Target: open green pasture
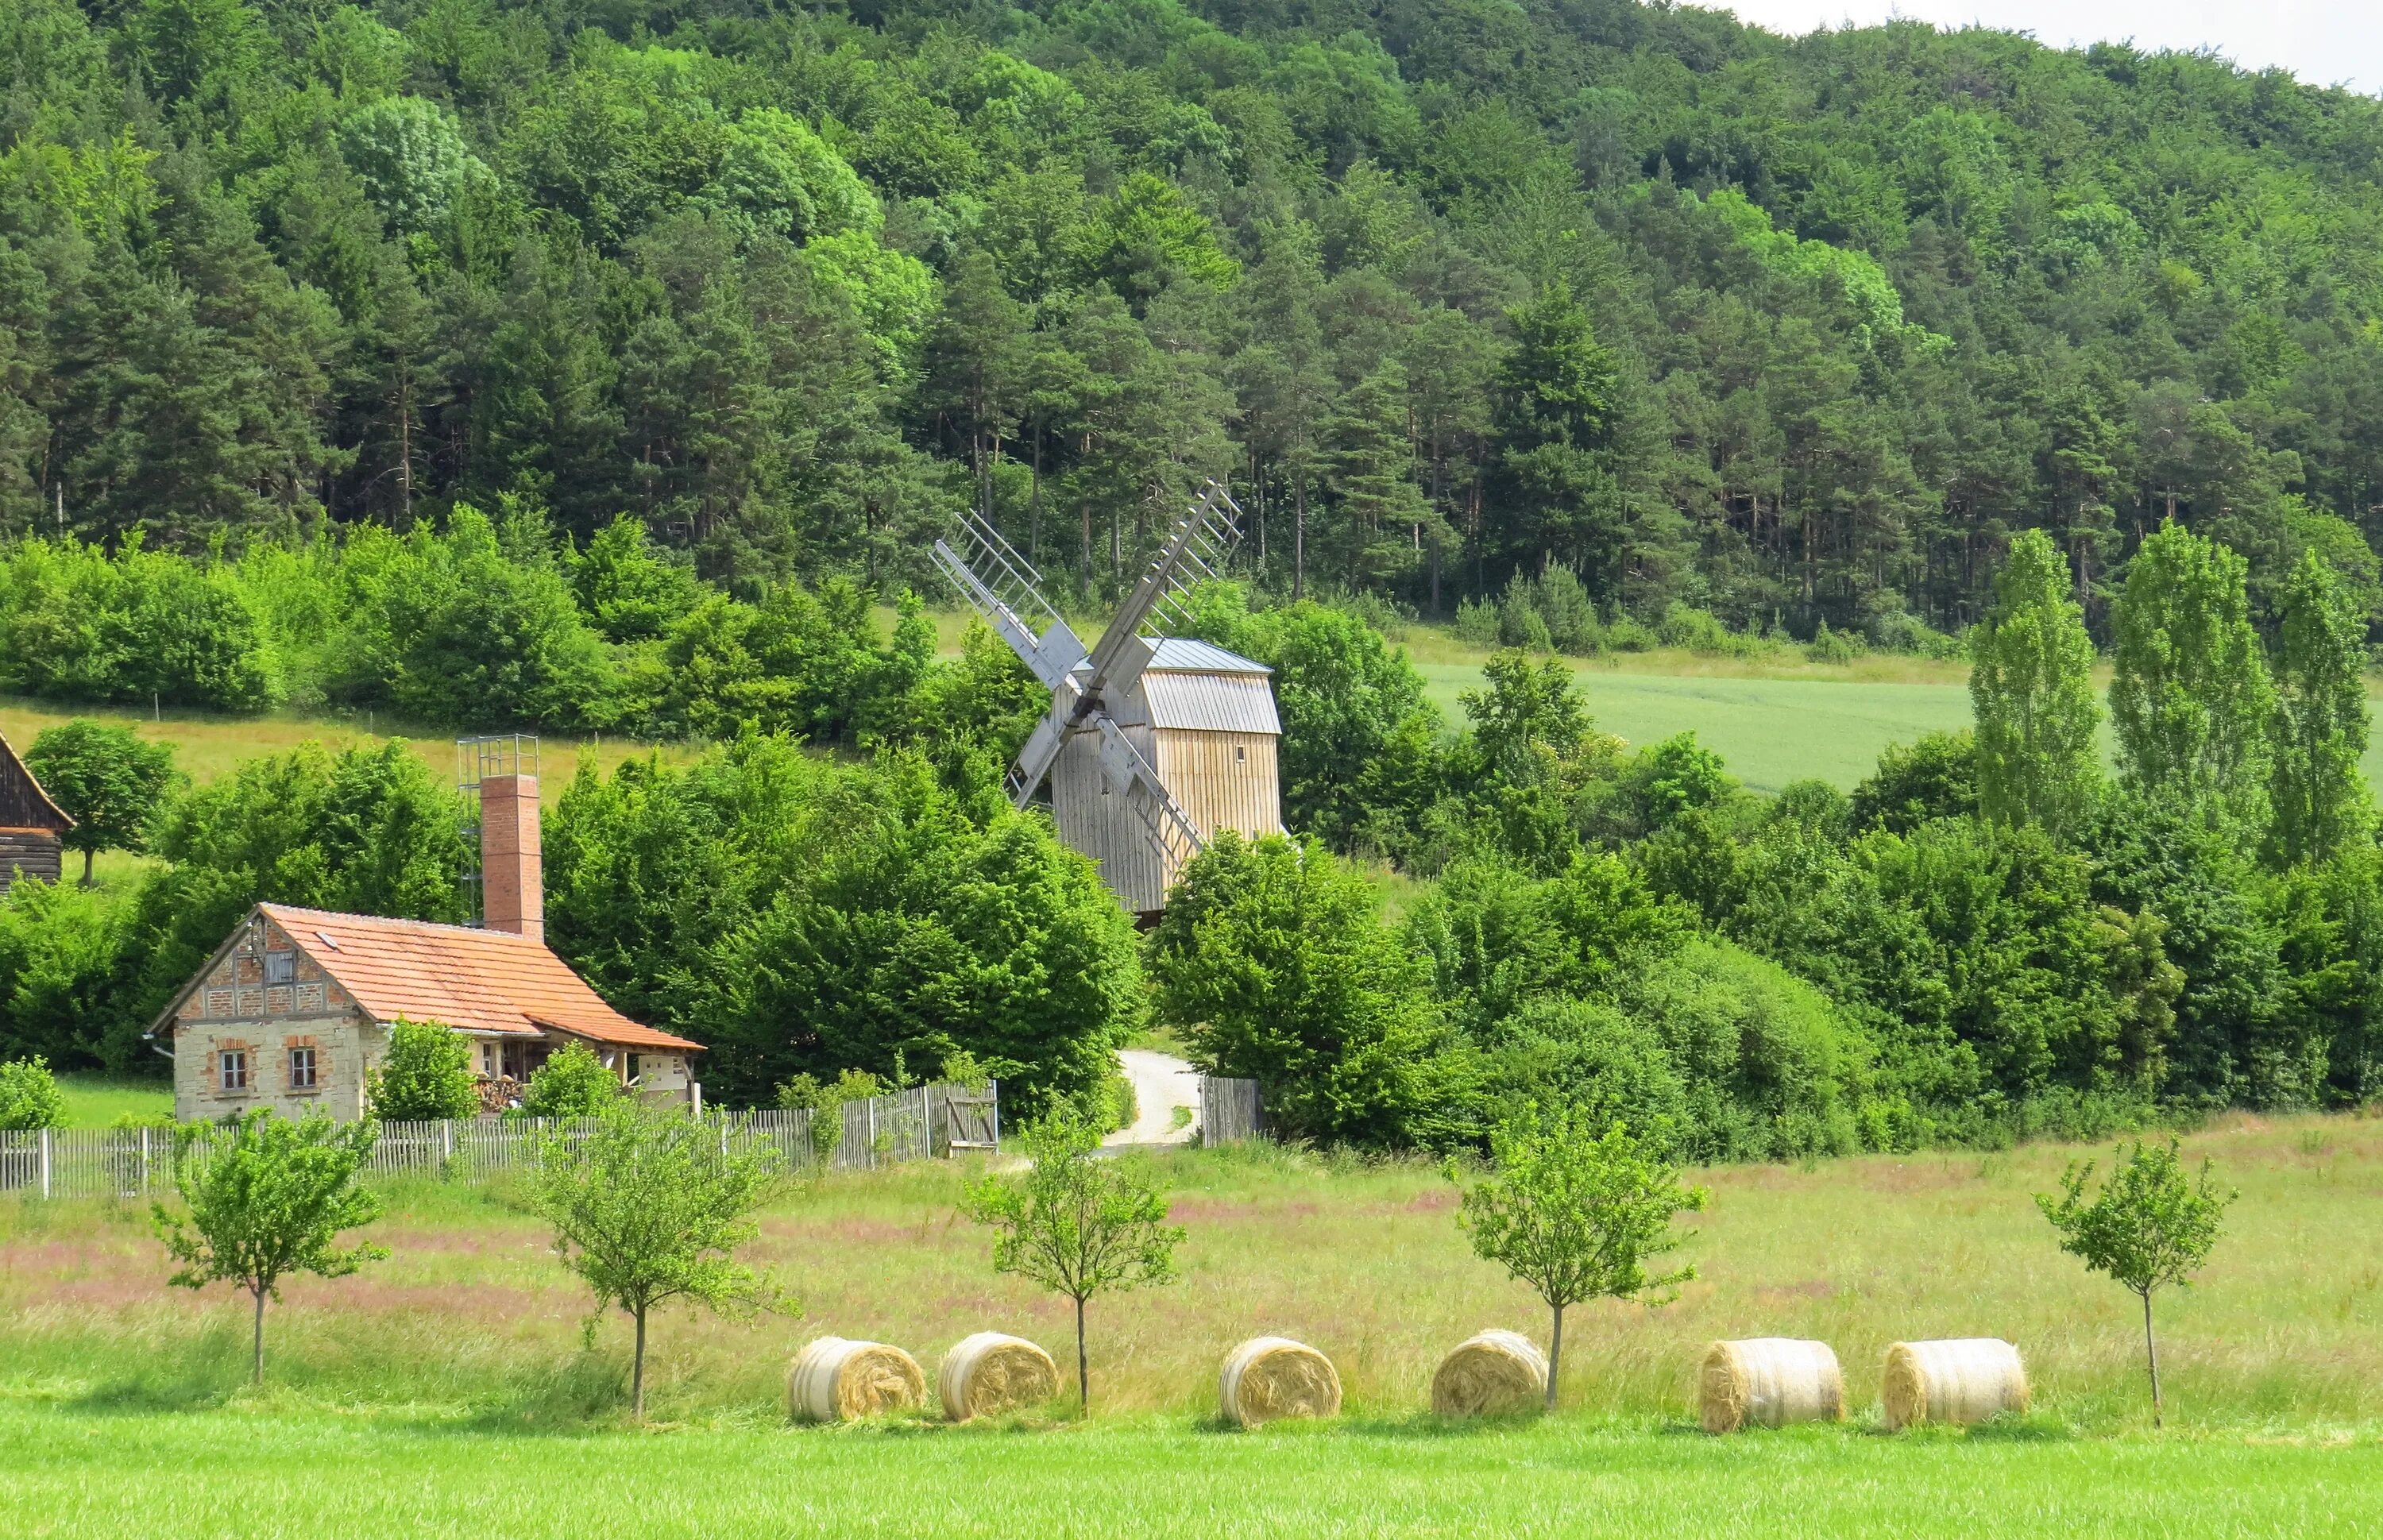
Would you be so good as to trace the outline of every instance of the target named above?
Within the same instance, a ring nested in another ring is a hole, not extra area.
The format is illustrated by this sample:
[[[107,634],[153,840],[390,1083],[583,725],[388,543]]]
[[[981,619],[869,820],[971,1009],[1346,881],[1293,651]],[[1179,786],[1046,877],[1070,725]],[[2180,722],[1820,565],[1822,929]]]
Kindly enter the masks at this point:
[[[105,1128],[115,1125],[126,1116],[144,1121],[171,1116],[174,1103],[170,1086],[162,1078],[142,1080],[96,1073],[69,1073],[57,1077],[66,1100],[66,1127],[71,1128]]]
[[[94,1540],[285,1535],[539,1540],[550,1536],[708,1540],[816,1535],[1018,1536],[1723,1536],[2366,1535],[2383,1522],[2383,1445],[2231,1438],[2089,1439],[2033,1433],[1911,1441],[1827,1429],[1712,1441],[1680,1424],[1594,1425],[1569,1420],[1482,1430],[1369,1419],[1333,1431],[1276,1428],[1247,1435],[1155,1418],[1030,1434],[1008,1428],[605,1433],[538,1437],[444,1418],[265,1411],[197,1416],[17,1402],[0,1407],[0,1522],[12,1535]]]
[[[1657,666],[1639,672],[1631,660],[1575,664],[1581,693],[1598,728],[1640,746],[1688,730],[1724,758],[1734,774],[1756,791],[1774,792],[1794,780],[1816,777],[1847,789],[1872,771],[1881,749],[1931,732],[1966,729],[1973,721],[1968,688],[1955,670],[1953,679],[1864,677],[1851,668],[1782,674],[1671,671]],[[1452,722],[1463,721],[1459,696],[1482,681],[1478,665],[1468,661],[1420,662],[1429,696]],[[2383,729],[2363,757],[2369,785],[2383,785]],[[2371,697],[2378,721],[2383,721],[2383,703]],[[2105,725],[2105,756],[2111,746]]]
[[[1569,1317],[1561,1416],[1506,1427],[1446,1427],[1423,1415],[1432,1367],[1453,1343],[1489,1324],[1546,1332],[1528,1293],[1472,1256],[1453,1223],[1451,1185],[1424,1163],[1351,1163],[1268,1148],[1158,1156],[1189,1235],[1178,1284],[1093,1305],[1091,1421],[1058,1407],[996,1429],[949,1430],[921,1417],[861,1429],[789,1429],[780,1410],[784,1365],[802,1341],[824,1332],[901,1343],[926,1364],[972,1330],[1011,1329],[1072,1358],[1067,1307],[988,1270],[986,1242],[955,1211],[967,1164],[837,1176],[792,1192],[768,1211],[755,1252],[802,1297],[805,1317],[738,1323],[680,1311],[656,1319],[652,1432],[624,1427],[627,1329],[616,1317],[582,1335],[586,1300],[513,1190],[402,1184],[375,1234],[394,1254],[353,1279],[297,1281],[269,1317],[267,1386],[246,1389],[243,1302],[165,1288],[163,1256],[133,1206],[0,1201],[0,1534],[2356,1534],[2383,1523],[2383,1121],[2230,1117],[2187,1140],[2244,1193],[2201,1287],[2160,1301],[2170,1429],[2150,1432],[2134,1300],[2060,1254],[2031,1201],[2078,1151],[2055,1147],[1718,1169],[1685,1253],[1703,1274],[1669,1308],[1586,1307]],[[1841,1354],[1853,1419],[1844,1426],[1713,1441],[1692,1430],[1693,1363],[1709,1339],[1758,1334],[1821,1337]],[[1875,1422],[1879,1362],[1896,1338],[2005,1335],[2026,1351],[2037,1400],[2027,1419],[1965,1436],[1886,1437]],[[1216,1369],[1233,1342],[1266,1331],[1311,1341],[1337,1361],[1348,1410],[1337,1425],[1238,1435],[1215,1425]]]

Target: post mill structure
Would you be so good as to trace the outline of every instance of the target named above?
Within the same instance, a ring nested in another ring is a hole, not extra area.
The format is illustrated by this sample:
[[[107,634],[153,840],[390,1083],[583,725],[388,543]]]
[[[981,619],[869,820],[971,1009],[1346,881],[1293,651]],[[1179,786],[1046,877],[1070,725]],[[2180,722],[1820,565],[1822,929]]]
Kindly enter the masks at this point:
[[[1206,483],[1113,621],[1090,650],[1043,596],[1041,575],[990,525],[973,514],[963,515],[958,548],[939,539],[933,557],[963,597],[1052,692],[1052,707],[1019,754],[1007,781],[1014,803],[1025,807],[1048,782],[1054,819],[1063,840],[1098,863],[1104,881],[1126,909],[1145,920],[1157,915],[1184,868],[1221,829],[1254,835],[1282,831],[1277,746],[1281,730],[1266,667],[1205,642],[1143,633],[1189,622],[1186,602],[1193,585],[1219,574],[1239,535],[1240,511],[1221,486]]]

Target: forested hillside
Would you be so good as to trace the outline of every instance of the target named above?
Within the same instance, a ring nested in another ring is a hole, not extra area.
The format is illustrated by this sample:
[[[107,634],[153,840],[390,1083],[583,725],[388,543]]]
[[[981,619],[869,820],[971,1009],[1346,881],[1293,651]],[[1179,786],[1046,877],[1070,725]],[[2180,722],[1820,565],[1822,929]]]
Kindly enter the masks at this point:
[[[1973,620],[2008,534],[2044,525],[2067,549],[2097,631],[2112,577],[2142,533],[2170,511],[2249,554],[2262,615],[2298,551],[2315,546],[2368,585],[2383,465],[2383,105],[2197,57],[2050,51],[2011,35],[1906,25],[1784,41],[1711,12],[1601,0],[835,5],[747,0],[16,1],[0,15],[0,528],[191,551],[371,521],[406,530],[459,502],[546,512],[581,545],[623,511],[747,599],[784,577],[897,585],[955,509],[975,502],[1065,581],[1108,589],[1197,477],[1229,476],[1252,511],[1266,585],[1367,590],[1438,611],[1552,562],[1575,568],[1608,616],[1699,605],[1736,626],[1865,628],[1880,640]]]

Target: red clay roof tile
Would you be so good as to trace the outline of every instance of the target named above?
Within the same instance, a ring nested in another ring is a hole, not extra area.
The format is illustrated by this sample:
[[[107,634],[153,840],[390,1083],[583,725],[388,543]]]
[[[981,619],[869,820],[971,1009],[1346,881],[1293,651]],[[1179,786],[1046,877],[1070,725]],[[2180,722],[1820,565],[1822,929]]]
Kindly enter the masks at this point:
[[[258,907],[377,1020],[430,1020],[474,1032],[537,1036],[544,1027],[611,1045],[702,1052],[702,1044],[636,1023],[610,1006],[543,942],[509,932],[265,904]]]

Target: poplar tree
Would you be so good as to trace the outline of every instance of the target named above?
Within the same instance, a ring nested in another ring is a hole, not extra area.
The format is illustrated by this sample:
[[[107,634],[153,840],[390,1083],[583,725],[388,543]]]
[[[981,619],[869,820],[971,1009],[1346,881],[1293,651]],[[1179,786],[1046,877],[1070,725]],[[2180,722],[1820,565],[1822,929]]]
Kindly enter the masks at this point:
[[[2365,623],[2357,600],[2324,559],[2308,550],[2286,582],[2272,733],[2274,759],[2269,859],[2280,867],[2327,859],[2363,834],[2372,822],[2371,802],[2359,767],[2371,722],[2363,682]]]
[[[2015,540],[1994,583],[1995,600],[1976,632],[1970,685],[1976,726],[1976,771],[1979,811],[1990,820],[2011,825],[2039,824],[2056,836],[2077,829],[2101,779],[2095,736],[2101,715],[2090,677],[2094,654],[2080,605],[2069,597],[2069,564],[2043,531],[2030,530]]]
[[[2244,830],[2264,828],[2268,815],[2269,727],[2276,696],[2249,613],[2244,557],[2170,523],[2145,539],[2130,564],[2116,610],[2116,673],[2109,702],[2118,742],[2121,782],[2134,795],[2172,802]]]

